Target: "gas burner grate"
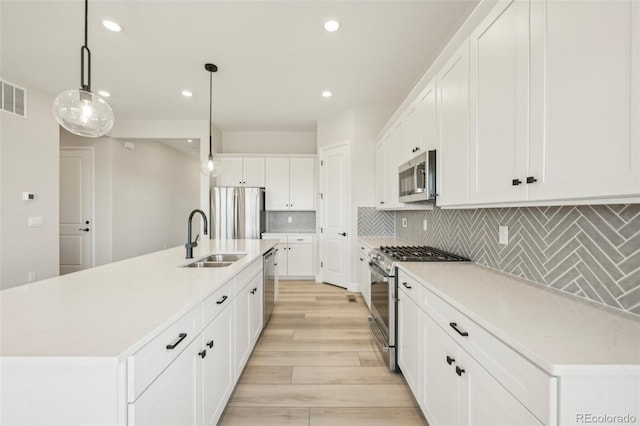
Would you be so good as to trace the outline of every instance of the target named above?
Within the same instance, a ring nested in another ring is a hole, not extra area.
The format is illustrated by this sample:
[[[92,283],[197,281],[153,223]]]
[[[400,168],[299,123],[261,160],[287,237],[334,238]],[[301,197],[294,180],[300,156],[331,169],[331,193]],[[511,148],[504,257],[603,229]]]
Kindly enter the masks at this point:
[[[450,253],[427,246],[381,246],[380,249],[383,253],[394,260],[403,261],[416,261],[420,262],[433,261],[469,261],[469,259]]]

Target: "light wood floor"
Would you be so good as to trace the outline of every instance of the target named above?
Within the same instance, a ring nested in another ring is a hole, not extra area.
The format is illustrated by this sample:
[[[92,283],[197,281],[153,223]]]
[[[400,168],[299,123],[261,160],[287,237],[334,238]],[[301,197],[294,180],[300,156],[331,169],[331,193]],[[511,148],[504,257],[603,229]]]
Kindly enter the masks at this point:
[[[329,425],[334,426],[427,425],[402,376],[388,371],[370,335],[367,319],[368,310],[363,299],[357,294],[355,303],[348,301],[346,290],[312,281],[280,281],[278,302],[271,319],[264,331],[230,399],[220,423],[225,426],[250,425]]]

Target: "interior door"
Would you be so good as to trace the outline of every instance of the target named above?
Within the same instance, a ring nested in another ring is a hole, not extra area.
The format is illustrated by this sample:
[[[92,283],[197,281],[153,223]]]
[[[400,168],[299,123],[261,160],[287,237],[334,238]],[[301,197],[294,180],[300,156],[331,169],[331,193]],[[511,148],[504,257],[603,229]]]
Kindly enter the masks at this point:
[[[349,281],[349,241],[347,232],[349,207],[348,202],[348,145],[342,145],[337,147],[321,150],[321,165],[320,170],[322,186],[322,225],[323,231],[321,235],[322,255],[321,279],[325,282],[337,285],[346,288]]]
[[[60,271],[61,275],[92,267],[93,263],[92,255],[93,237],[92,187],[93,185],[92,152],[91,148],[61,148],[60,153],[60,251]]]

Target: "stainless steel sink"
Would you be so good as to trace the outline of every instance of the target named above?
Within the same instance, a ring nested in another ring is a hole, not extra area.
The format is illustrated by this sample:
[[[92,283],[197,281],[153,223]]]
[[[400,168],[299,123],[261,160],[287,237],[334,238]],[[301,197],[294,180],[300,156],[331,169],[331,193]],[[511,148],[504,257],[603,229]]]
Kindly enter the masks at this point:
[[[216,262],[204,261],[200,260],[189,264],[184,266],[184,267],[189,268],[215,268],[224,267],[228,266],[232,264],[232,262]]]
[[[214,254],[210,255],[204,258],[199,261],[206,262],[234,262],[243,258],[247,254],[230,254],[220,253],[218,254]]]

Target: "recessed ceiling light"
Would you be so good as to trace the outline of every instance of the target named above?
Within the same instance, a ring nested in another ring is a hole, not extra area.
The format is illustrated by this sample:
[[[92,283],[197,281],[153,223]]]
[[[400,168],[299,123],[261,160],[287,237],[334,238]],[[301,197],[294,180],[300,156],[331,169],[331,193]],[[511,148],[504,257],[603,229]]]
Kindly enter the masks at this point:
[[[99,93],[98,94],[103,97],[109,97],[112,95],[107,91],[101,90],[97,92]]]
[[[340,27],[340,23],[338,21],[334,20],[327,20],[324,25],[324,29],[329,32],[333,32],[337,31]]]
[[[121,26],[117,23],[113,21],[107,20],[105,20],[102,22],[104,27],[110,30],[115,32],[119,32],[122,30]]]
[[[332,92],[328,90],[326,90],[322,92],[322,96],[325,98],[330,98],[332,96]]]
[[[193,139],[187,139],[188,144],[189,143],[192,143],[193,141]]]
[[[192,97],[193,95],[193,93],[191,91],[187,90],[183,90],[182,93],[183,96],[188,97]]]

